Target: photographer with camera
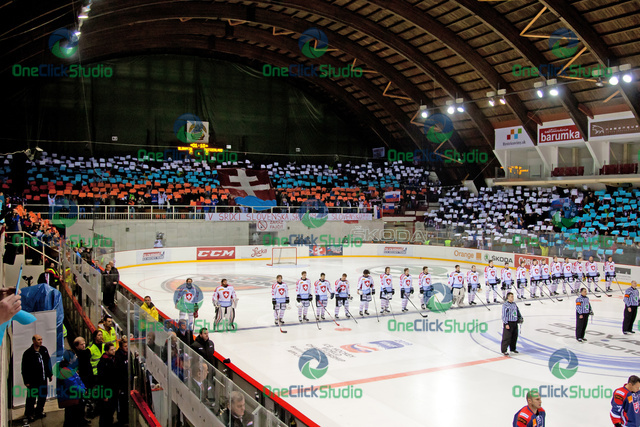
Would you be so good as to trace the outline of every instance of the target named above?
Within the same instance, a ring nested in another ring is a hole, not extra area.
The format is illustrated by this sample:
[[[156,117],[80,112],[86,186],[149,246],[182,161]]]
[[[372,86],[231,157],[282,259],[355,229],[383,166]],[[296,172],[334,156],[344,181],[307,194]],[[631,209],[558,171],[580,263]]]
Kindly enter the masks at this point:
[[[503,335],[501,345],[501,351],[504,356],[510,356],[506,349],[509,348],[512,353],[516,354],[520,353],[516,349],[518,334],[518,324],[523,323],[523,319],[515,302],[513,293],[509,292],[507,295],[507,301],[504,302],[502,309]]]

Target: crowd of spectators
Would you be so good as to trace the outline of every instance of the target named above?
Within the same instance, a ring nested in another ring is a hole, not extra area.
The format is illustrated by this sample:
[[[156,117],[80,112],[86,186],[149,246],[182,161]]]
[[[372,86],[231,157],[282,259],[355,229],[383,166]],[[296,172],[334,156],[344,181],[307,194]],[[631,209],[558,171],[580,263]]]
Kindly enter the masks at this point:
[[[637,211],[640,200],[640,191],[636,189],[610,188],[603,190],[585,188],[537,187],[481,188],[477,196],[464,187],[451,188],[440,200],[440,208],[425,215],[425,225],[428,229],[443,232],[453,246],[459,246],[532,253],[542,255],[576,256],[581,253],[584,257],[593,256],[602,260],[609,255],[615,255],[620,262],[637,265],[640,260],[640,227],[638,223]]]

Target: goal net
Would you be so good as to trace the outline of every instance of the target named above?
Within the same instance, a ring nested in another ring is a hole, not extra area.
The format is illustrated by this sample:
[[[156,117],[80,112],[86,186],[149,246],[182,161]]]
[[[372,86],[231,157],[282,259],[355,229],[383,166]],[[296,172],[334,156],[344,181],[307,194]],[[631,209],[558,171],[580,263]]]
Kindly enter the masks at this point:
[[[271,263],[267,264],[269,265],[290,264],[297,265],[297,248],[289,246],[287,247],[272,247],[272,256]]]

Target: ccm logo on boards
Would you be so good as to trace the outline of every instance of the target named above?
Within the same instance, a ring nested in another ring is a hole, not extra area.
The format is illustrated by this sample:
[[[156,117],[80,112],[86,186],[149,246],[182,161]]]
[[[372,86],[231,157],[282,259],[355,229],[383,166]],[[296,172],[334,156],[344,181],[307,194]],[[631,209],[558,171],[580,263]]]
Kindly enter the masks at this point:
[[[235,259],[235,247],[209,247],[207,248],[197,248],[197,260],[223,259]]]

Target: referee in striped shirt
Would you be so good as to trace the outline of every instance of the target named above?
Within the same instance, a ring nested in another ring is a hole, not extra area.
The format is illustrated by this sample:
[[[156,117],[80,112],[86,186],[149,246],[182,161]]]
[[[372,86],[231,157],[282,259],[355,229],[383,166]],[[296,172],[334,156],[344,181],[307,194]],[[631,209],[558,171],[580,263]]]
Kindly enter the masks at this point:
[[[507,295],[507,301],[503,304],[502,311],[503,333],[501,347],[501,351],[504,356],[509,356],[507,349],[509,348],[512,353],[516,354],[520,353],[516,349],[518,334],[518,324],[522,317],[514,300],[514,296],[512,292],[508,292]]]
[[[588,341],[584,338],[588,321],[589,315],[593,315],[593,313],[589,300],[587,296],[587,288],[582,287],[580,291],[580,296],[576,300],[576,338],[578,342]]]

